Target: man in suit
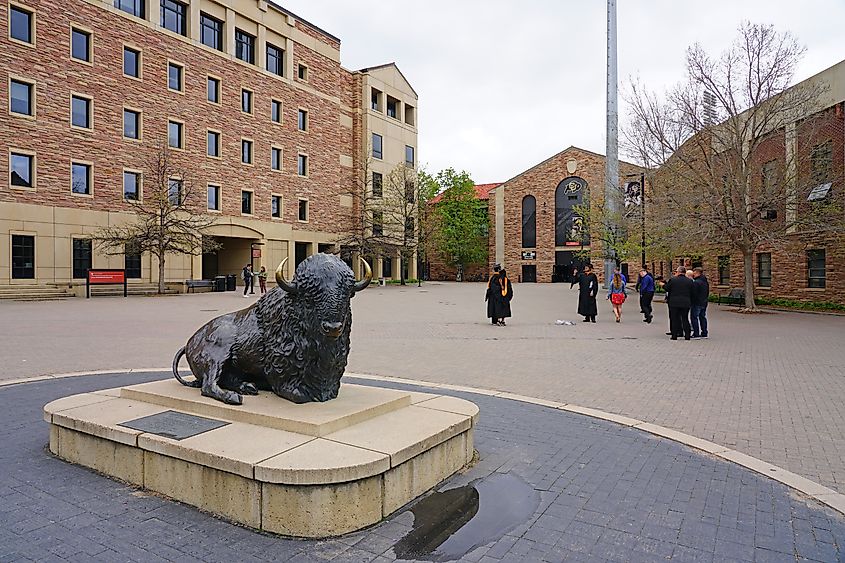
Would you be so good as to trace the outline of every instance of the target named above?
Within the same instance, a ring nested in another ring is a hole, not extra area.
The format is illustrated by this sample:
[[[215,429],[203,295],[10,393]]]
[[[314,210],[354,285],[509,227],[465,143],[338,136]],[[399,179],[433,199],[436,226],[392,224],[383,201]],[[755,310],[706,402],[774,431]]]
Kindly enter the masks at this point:
[[[691,308],[691,316],[692,338],[708,338],[708,324],[706,314],[709,297],[709,282],[701,267],[696,267],[693,271],[693,279],[694,283],[693,296],[693,302]]]
[[[637,288],[640,294],[640,307],[644,317],[643,322],[651,323],[653,318],[652,309],[652,302],[655,291],[655,280],[645,267],[640,271],[640,278],[637,285]]]
[[[669,308],[671,340],[677,340],[679,336],[683,335],[685,340],[691,340],[691,329],[689,315],[692,299],[694,282],[686,276],[686,268],[680,265],[676,270],[676,275],[667,281],[664,286],[667,294],[666,300]]]

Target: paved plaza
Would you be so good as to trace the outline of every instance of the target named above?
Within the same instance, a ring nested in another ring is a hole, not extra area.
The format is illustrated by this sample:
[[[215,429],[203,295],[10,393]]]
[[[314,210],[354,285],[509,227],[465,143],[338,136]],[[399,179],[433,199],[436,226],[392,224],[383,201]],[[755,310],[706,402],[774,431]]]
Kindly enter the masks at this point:
[[[371,287],[353,299],[354,323],[349,371],[492,389],[599,409],[675,429],[737,450],[789,470],[845,494],[845,317],[785,312],[749,316],[736,313],[733,308],[710,305],[711,339],[700,341],[669,341],[665,335],[667,316],[664,304],[655,303],[655,323],[642,324],[635,300],[628,300],[622,324],[613,323],[608,302],[602,301],[597,325],[557,326],[555,320],[576,320],[576,291],[563,284],[516,284],[513,315],[507,327],[492,327],[484,317],[483,284],[427,283],[421,287]],[[251,303],[237,292],[159,297],[77,299],[59,302],[0,303],[0,357],[4,358],[3,380],[55,373],[168,367],[174,353],[205,320]]]
[[[61,396],[167,377],[167,373],[132,373],[51,379],[0,388],[0,439],[5,446],[0,450],[0,561],[209,561],[384,562],[401,559],[481,561],[748,562],[845,561],[845,517],[761,475],[669,440],[617,424],[542,406],[476,394],[452,393],[477,403],[482,413],[474,440],[480,459],[468,472],[451,477],[429,498],[446,495],[432,523],[419,508],[428,498],[367,530],[324,541],[291,540],[254,532],[56,459],[47,451],[48,427],[41,419],[40,406]],[[466,517],[475,515],[480,524],[461,536]]]

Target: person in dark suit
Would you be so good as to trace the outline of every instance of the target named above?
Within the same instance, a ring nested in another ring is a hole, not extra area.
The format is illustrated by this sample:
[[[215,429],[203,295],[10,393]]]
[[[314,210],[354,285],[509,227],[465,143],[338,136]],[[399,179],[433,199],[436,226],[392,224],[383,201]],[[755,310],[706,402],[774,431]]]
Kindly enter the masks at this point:
[[[693,271],[693,279],[694,283],[693,298],[691,309],[691,314],[692,338],[708,338],[708,324],[706,314],[710,291],[709,282],[701,267],[696,267]]]
[[[677,340],[679,336],[683,335],[685,340],[691,340],[691,329],[689,315],[692,299],[694,282],[686,276],[686,268],[680,265],[676,270],[676,275],[667,281],[664,286],[667,294],[666,300],[669,308],[671,340]]]

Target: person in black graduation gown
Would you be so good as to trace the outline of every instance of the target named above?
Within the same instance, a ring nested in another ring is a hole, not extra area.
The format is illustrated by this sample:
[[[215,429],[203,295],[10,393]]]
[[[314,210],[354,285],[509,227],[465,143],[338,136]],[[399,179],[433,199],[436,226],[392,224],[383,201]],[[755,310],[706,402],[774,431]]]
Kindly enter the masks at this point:
[[[501,326],[505,326],[504,319],[511,316],[510,302],[513,296],[513,291],[511,283],[507,276],[505,269],[497,265],[494,268],[494,273],[489,280],[485,300],[487,301],[488,317],[490,317],[492,323]]]
[[[586,264],[579,278],[579,289],[578,314],[584,316],[584,322],[596,322],[597,309],[596,296],[598,292],[598,278],[593,272],[591,264]]]

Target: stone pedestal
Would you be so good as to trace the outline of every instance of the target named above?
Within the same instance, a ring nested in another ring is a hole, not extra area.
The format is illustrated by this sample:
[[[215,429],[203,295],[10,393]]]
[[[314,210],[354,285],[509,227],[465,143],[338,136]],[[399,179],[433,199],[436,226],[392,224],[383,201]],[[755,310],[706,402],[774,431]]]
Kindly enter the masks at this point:
[[[232,406],[201,396],[198,389],[184,387],[173,379],[71,396],[51,402],[44,407],[45,420],[51,424],[50,449],[57,456],[254,528],[291,536],[318,538],[348,533],[376,523],[467,465],[473,456],[473,429],[479,410],[473,403],[453,397],[344,384],[337,399],[328,402],[296,405],[265,391],[259,396],[244,396],[244,405]],[[175,416],[180,418],[179,431],[167,428]],[[159,424],[145,429],[146,416]],[[220,427],[202,431],[203,423]]]

